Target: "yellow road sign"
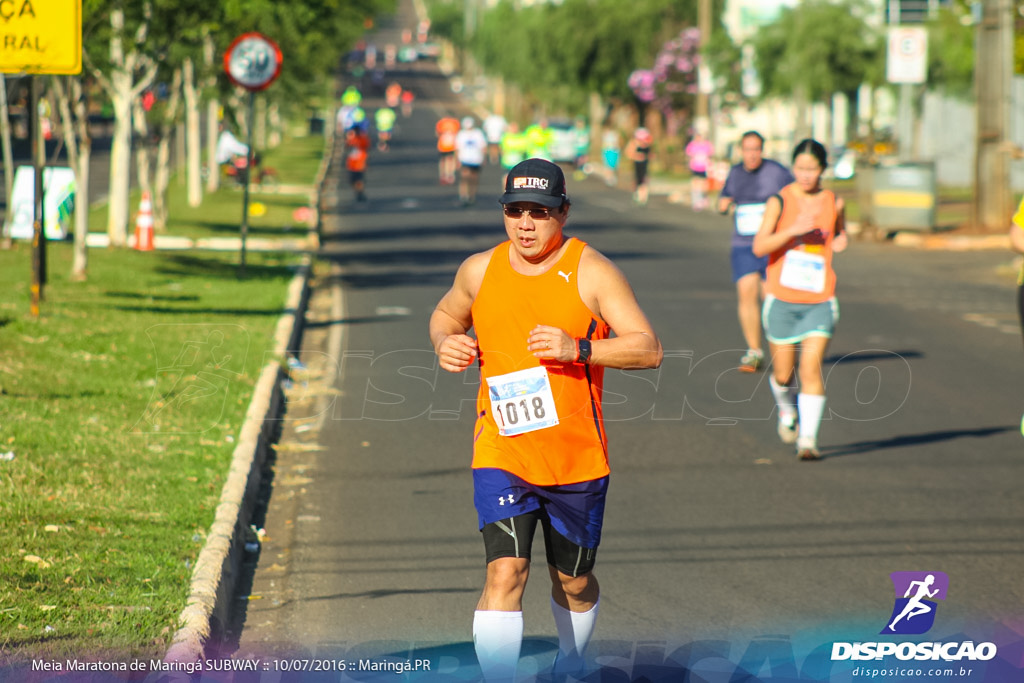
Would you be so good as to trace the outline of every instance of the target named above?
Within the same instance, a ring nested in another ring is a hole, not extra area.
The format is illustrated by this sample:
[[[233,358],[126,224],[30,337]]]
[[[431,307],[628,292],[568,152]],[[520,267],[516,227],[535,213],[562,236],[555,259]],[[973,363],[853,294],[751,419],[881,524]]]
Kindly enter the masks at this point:
[[[81,0],[0,0],[0,73],[54,74],[77,74],[81,72],[82,62],[82,37]]]

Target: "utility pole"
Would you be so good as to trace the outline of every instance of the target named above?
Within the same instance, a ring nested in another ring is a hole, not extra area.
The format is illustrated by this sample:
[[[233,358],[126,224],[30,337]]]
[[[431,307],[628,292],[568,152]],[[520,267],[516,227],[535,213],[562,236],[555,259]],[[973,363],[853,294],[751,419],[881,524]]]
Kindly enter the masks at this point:
[[[984,231],[1003,231],[1013,212],[1008,155],[1001,147],[1003,142],[1009,138],[1010,104],[1013,63],[1013,0],[980,0],[980,19],[976,28],[976,49],[975,72],[977,119],[973,222],[976,229]]]
[[[703,132],[711,138],[709,111],[709,101],[708,84],[699,82],[703,80],[698,76],[698,91],[696,101],[695,121],[699,131],[703,126]],[[700,32],[700,46],[702,65],[700,71],[708,72],[703,63],[704,58],[703,53],[709,41],[711,33],[711,0],[698,0],[698,28]]]

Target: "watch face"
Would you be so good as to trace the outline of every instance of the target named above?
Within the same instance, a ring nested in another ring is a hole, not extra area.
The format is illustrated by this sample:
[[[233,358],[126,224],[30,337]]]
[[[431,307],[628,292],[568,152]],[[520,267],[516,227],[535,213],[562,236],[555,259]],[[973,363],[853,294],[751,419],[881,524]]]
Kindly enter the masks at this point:
[[[579,355],[578,362],[586,364],[588,362],[592,352],[592,348],[590,340],[582,338],[578,340]]]

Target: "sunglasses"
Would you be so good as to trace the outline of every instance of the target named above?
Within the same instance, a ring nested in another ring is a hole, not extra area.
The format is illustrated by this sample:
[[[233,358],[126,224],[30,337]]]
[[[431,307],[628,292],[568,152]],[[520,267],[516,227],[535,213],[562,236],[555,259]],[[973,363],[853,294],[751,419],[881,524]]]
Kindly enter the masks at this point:
[[[503,209],[504,214],[509,217],[514,219],[518,219],[522,217],[524,213],[528,213],[533,220],[545,220],[551,217],[551,209],[545,208],[533,208],[529,209],[517,206],[505,205]]]

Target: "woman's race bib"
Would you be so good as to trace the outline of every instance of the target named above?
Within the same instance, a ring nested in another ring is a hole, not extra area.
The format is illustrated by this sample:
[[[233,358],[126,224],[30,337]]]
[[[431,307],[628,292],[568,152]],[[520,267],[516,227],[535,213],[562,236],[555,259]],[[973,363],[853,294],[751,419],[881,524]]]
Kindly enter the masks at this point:
[[[492,415],[497,425],[500,436],[513,436],[554,426],[559,422],[546,368],[541,366],[489,378],[487,380]]]
[[[766,208],[765,202],[758,204],[747,204],[737,205],[735,211],[735,224],[736,230],[739,235],[749,236],[754,235],[759,231]]]
[[[826,281],[826,260],[824,256],[797,250],[790,250],[785,255],[779,281],[781,285],[789,288],[808,292],[821,293],[825,291]]]

